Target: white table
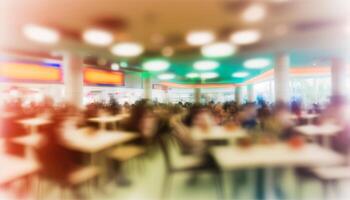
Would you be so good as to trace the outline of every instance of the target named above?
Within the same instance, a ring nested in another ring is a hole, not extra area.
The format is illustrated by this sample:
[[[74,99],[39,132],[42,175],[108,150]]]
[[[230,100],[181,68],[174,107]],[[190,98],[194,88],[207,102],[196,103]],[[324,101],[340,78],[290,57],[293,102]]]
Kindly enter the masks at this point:
[[[90,154],[99,152],[115,145],[121,144],[134,139],[138,137],[138,135],[134,133],[127,132],[121,131],[106,131],[102,130],[92,134],[88,135],[85,130],[76,131],[72,132],[67,131],[65,134],[63,144],[68,148],[76,150],[81,152]]]
[[[3,184],[16,180],[20,178],[34,173],[40,170],[40,166],[37,162],[32,160],[24,159],[9,155],[4,154],[0,154],[0,185]]]
[[[29,159],[35,159],[35,148],[36,148],[43,142],[44,138],[43,136],[37,133],[33,133],[28,135],[16,137],[10,140],[14,143],[16,144],[23,145],[25,148],[25,157]]]
[[[29,130],[30,134],[33,134],[38,132],[37,128],[42,125],[45,125],[51,123],[51,121],[47,119],[43,118],[30,118],[28,119],[18,120],[17,122],[25,126],[25,127],[29,127]]]
[[[115,131],[116,130],[116,126],[115,123],[124,119],[130,116],[128,115],[130,114],[118,114],[120,115],[110,116],[104,116],[96,117],[88,119],[89,121],[99,123],[100,129],[105,130],[106,130],[107,124],[109,123],[113,123],[113,127]]]
[[[240,138],[248,136],[245,130],[243,129],[228,130],[224,127],[220,126],[214,126],[206,132],[205,132],[198,128],[191,128],[190,132],[191,136],[194,140],[203,141],[209,141],[224,140],[233,141]]]
[[[299,149],[292,149],[287,144],[277,143],[279,144],[267,145],[256,145],[246,148],[242,148],[234,146],[223,146],[211,148],[210,152],[224,173],[224,180],[228,177],[225,173],[238,169],[247,169],[264,168],[266,172],[265,181],[265,186],[269,186],[273,185],[270,169],[276,167],[298,167],[296,166],[309,167],[324,166],[339,165],[345,162],[345,158],[339,154],[329,149],[313,144],[307,144]],[[267,187],[267,195],[271,195],[271,188]],[[230,180],[226,180],[227,183]]]
[[[326,123],[318,126],[314,125],[308,125],[298,126],[294,129],[298,132],[314,140],[316,136],[322,136],[323,144],[325,147],[329,147],[331,146],[330,137],[335,135],[341,131],[342,131],[342,128],[340,126],[333,124]]]

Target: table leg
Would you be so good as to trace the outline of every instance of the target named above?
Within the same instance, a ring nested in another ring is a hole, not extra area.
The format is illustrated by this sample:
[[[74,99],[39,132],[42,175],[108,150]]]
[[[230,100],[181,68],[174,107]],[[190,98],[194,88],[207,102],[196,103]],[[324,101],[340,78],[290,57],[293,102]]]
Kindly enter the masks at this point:
[[[274,194],[273,190],[274,188],[273,173],[273,169],[271,168],[265,168],[264,170],[265,174],[264,177],[265,195],[265,199],[272,200],[270,199],[274,199]]]
[[[233,186],[234,188],[233,181],[233,174],[232,172],[224,171],[220,174],[222,175],[223,186],[222,184],[223,190],[223,195],[224,199],[232,199],[232,191],[231,193]]]

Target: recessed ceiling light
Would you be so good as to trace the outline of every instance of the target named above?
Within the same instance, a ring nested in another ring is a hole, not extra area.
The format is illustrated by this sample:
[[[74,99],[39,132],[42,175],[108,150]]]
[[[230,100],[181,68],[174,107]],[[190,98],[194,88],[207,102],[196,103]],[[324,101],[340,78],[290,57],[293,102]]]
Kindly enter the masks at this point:
[[[60,34],[54,29],[38,25],[32,24],[28,24],[23,27],[23,32],[26,37],[31,40],[36,42],[48,44],[53,44],[57,43],[60,39]]]
[[[261,21],[266,15],[266,9],[264,5],[260,4],[253,4],[244,10],[242,17],[244,21],[249,22],[254,22]]]
[[[134,57],[139,55],[143,53],[144,49],[143,48],[140,44],[136,43],[126,42],[125,43],[121,43],[117,44],[112,47],[111,51],[114,55],[124,57]]]
[[[84,41],[90,44],[98,46],[106,46],[110,45],[113,41],[113,34],[105,30],[101,29],[93,28],[95,29],[89,29],[85,31],[84,30],[83,37]]]
[[[218,77],[218,74],[214,72],[204,72],[206,73],[201,73],[200,76],[201,79],[212,79]]]
[[[203,61],[198,61],[193,64],[194,69],[202,71],[211,70],[216,69],[219,65],[219,63],[215,61],[207,60],[201,60]]]
[[[168,61],[164,60],[149,60],[151,61],[147,61],[143,63],[143,69],[147,70],[148,71],[163,71],[168,69],[170,65],[170,63]]]
[[[232,74],[232,77],[239,78],[243,78],[248,76],[250,74],[247,72],[236,72]]]
[[[189,78],[198,78],[199,76],[199,74],[197,73],[190,73],[186,74],[186,77]]]
[[[162,74],[158,75],[158,79],[163,80],[170,80],[175,78],[175,75],[171,73],[164,73],[166,74]]]
[[[214,33],[213,33],[209,31],[194,31],[196,32],[191,32],[187,34],[186,39],[187,43],[194,46],[199,46],[203,45],[208,44],[214,41],[215,39]]]
[[[201,48],[201,52],[203,56],[208,57],[225,57],[233,55],[236,51],[236,47],[233,44],[221,42],[219,43],[215,43],[204,46]]]
[[[237,45],[246,45],[250,44],[255,43],[260,40],[261,36],[260,32],[257,30],[243,30],[233,33],[230,37],[230,41]]]
[[[120,65],[118,63],[114,63],[111,65],[111,69],[115,71],[118,71],[120,69]]]
[[[253,58],[255,59],[250,59],[245,61],[243,64],[245,68],[252,69],[261,69],[266,67],[270,65],[270,60],[263,58]]]

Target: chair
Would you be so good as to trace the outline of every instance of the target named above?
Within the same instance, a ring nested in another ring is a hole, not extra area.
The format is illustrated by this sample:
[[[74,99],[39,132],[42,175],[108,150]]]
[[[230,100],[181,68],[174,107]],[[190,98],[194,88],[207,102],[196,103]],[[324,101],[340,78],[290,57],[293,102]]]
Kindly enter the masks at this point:
[[[134,159],[142,155],[146,152],[145,148],[142,147],[137,145],[124,145],[126,146],[117,147],[112,150],[108,153],[108,156],[111,160],[116,162],[116,168],[119,168],[121,163]],[[121,174],[118,177],[118,184],[121,185],[125,185],[125,186],[130,184],[130,181],[125,177]]]
[[[193,173],[208,172],[212,174],[214,179],[218,196],[218,199],[223,199],[223,193],[221,184],[222,184],[220,172],[217,168],[206,165],[205,161],[199,157],[194,156],[192,155],[180,156],[180,158],[176,164],[173,162],[170,151],[171,146],[177,143],[172,140],[171,139],[169,143],[164,140],[161,140],[160,145],[161,151],[163,155],[165,163],[166,171],[164,182],[162,190],[161,199],[166,199],[166,195],[169,191],[171,187],[172,180],[174,175],[180,173]]]

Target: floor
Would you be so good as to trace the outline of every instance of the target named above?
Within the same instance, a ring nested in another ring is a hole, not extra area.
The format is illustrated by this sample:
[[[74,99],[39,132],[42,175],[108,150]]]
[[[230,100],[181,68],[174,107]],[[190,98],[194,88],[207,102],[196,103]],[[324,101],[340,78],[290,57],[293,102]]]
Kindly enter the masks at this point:
[[[128,161],[123,168],[124,172],[132,184],[128,186],[117,186],[116,181],[113,181],[103,187],[103,192],[99,191],[92,192],[89,199],[104,200],[156,200],[160,199],[163,180],[165,173],[165,167],[162,154],[158,152],[151,156],[145,158]],[[170,192],[167,196],[166,200],[214,200],[218,199],[215,184],[210,174],[200,174],[194,184],[189,184],[190,174],[177,174],[173,180]],[[256,199],[253,183],[246,179],[246,181],[237,182],[236,187],[229,186],[229,199],[250,200]],[[295,193],[295,178],[292,170],[285,170],[280,177],[281,181],[280,184],[285,192],[285,199],[301,199]],[[302,193],[302,199],[309,200],[314,200],[325,199],[322,195],[322,188],[319,182],[311,179],[303,184]],[[340,185],[340,194],[330,193],[326,199],[339,199],[346,200],[350,199],[350,189],[349,191],[350,181],[343,181]],[[59,190],[53,189],[42,199],[49,200],[53,200],[62,199],[59,194]],[[232,188],[241,188],[233,195]],[[0,200],[7,199],[4,195],[2,197],[0,191]],[[273,195],[267,199],[279,199]],[[69,196],[63,199],[71,199]]]

